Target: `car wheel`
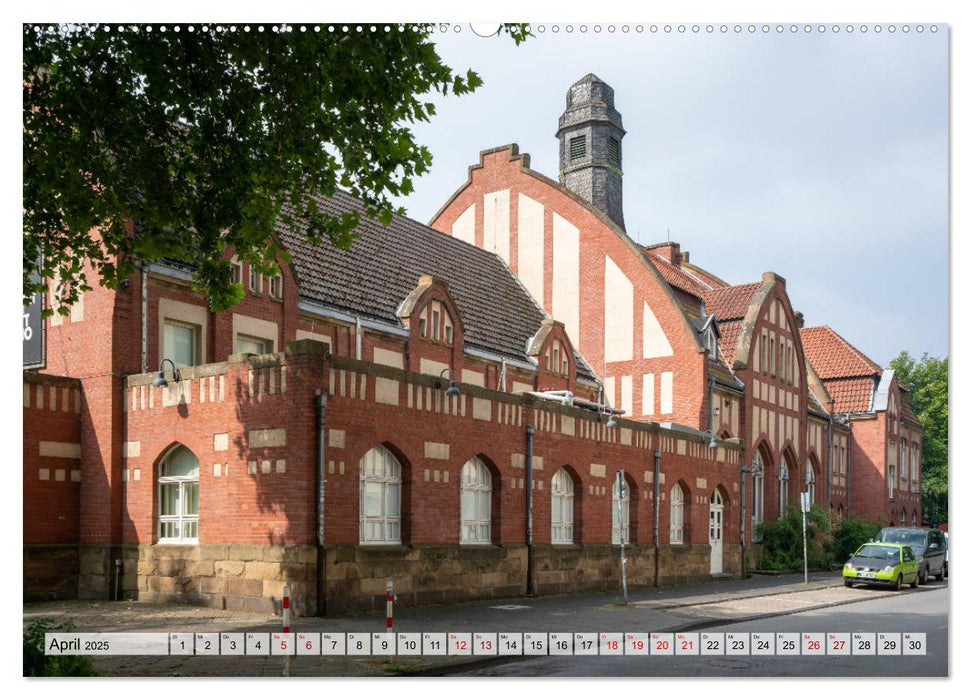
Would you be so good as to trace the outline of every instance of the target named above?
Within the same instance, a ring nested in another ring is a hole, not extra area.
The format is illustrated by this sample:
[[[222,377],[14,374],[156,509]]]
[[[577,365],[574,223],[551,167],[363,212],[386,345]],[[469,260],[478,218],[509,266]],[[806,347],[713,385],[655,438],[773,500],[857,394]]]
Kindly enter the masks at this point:
[[[902,581],[903,579],[902,574],[898,574],[898,575],[892,586],[893,590],[898,591],[902,590]]]
[[[919,572],[919,581],[921,585],[926,585],[927,583],[929,572],[927,568],[921,568]]]
[[[844,583],[845,587],[849,588],[853,588],[854,582],[850,580],[846,579],[844,579]]]

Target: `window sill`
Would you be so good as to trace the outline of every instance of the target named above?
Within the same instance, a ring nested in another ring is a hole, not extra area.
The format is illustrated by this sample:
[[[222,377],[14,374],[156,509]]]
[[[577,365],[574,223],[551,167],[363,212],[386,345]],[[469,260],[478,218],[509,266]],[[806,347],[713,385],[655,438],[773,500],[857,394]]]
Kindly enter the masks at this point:
[[[193,540],[160,540],[155,543],[156,546],[198,546],[199,542],[197,538]]]

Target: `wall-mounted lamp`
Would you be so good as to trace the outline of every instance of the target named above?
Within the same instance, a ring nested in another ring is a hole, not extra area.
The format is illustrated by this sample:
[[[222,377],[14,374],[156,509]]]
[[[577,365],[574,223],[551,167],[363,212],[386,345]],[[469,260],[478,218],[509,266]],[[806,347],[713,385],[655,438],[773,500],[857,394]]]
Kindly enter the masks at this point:
[[[163,367],[165,362],[171,363],[173,374],[173,381],[181,381],[181,376],[178,369],[173,361],[167,358],[163,358],[160,363],[158,374],[152,385],[155,387],[165,387],[169,384],[165,378]]]
[[[439,389],[443,386],[445,372],[449,372],[449,384],[445,394],[448,396],[457,396],[461,393],[454,379],[454,371],[450,368],[444,368],[440,374],[440,376],[436,381],[436,388]]]

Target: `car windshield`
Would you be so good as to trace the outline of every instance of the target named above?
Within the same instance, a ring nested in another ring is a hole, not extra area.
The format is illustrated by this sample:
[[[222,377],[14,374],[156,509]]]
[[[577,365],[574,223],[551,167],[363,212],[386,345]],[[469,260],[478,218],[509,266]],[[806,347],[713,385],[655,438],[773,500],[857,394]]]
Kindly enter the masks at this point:
[[[912,531],[892,530],[882,534],[881,541],[897,543],[913,546],[923,546],[925,539],[925,533],[919,531],[915,532]]]
[[[855,556],[860,557],[874,558],[878,559],[899,560],[899,548],[893,547],[869,544],[861,547],[857,552]]]

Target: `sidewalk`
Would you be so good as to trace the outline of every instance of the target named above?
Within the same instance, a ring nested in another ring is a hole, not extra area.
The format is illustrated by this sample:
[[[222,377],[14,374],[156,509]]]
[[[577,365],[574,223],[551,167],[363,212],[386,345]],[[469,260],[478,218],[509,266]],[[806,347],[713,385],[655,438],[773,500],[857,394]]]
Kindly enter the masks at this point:
[[[451,605],[415,608],[394,606],[394,632],[665,632],[682,631],[833,605],[881,595],[882,591],[843,588],[840,575],[822,572],[812,574],[807,585],[801,575],[755,576],[746,580],[719,580],[689,587],[631,590],[628,605],[623,605],[619,594],[572,595],[480,601]],[[280,632],[283,621],[278,617],[187,606],[97,601],[63,601],[23,605],[24,623],[43,617],[73,622],[78,632]],[[108,657],[92,657],[100,674],[115,676],[281,676],[284,664],[283,657],[239,656]],[[496,663],[496,657],[426,656],[316,657],[298,656],[292,661],[293,676],[373,676],[403,674],[430,674],[462,665]],[[359,616],[291,619],[291,632],[385,632],[385,617],[382,613]],[[506,664],[510,657],[498,657]]]

